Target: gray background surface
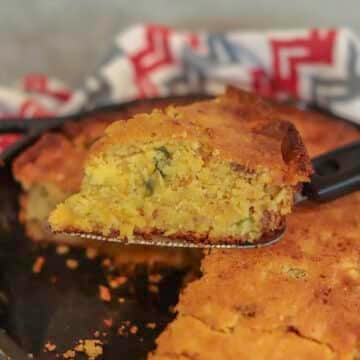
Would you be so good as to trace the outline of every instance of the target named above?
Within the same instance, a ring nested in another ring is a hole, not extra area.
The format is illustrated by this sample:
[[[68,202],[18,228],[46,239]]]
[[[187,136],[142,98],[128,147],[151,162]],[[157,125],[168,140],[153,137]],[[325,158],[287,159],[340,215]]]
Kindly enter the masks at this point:
[[[255,29],[318,26],[347,26],[360,33],[360,0],[242,0],[106,0],[102,1],[90,0],[0,0],[0,84],[10,84],[28,72],[40,72],[59,77],[74,87],[80,84],[85,75],[92,72],[106,52],[115,33],[132,23],[147,21],[152,22],[159,22],[179,27],[219,30],[233,28]]]

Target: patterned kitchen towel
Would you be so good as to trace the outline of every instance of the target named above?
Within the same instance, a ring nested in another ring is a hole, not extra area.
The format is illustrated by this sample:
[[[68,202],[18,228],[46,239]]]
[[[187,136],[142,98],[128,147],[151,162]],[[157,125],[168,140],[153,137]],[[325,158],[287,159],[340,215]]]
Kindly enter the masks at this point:
[[[0,87],[0,117],[39,117],[70,113],[85,109],[90,109],[96,106],[142,98],[194,93],[217,93],[223,90],[225,84],[231,84],[276,99],[294,98],[315,105],[360,124],[360,40],[348,29],[315,29],[256,32],[234,31],[219,33],[178,31],[167,27],[156,25],[136,25],[117,35],[110,51],[95,73],[88,77],[81,88],[73,91],[57,80],[41,75],[29,75],[13,89]],[[0,136],[0,151],[16,140],[17,136],[10,134]]]

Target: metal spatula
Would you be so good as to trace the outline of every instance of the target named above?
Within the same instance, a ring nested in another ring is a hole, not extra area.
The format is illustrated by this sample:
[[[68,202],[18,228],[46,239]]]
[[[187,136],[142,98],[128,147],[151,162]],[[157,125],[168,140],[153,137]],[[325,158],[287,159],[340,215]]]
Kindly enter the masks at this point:
[[[342,147],[313,159],[312,161],[315,172],[311,179],[311,182],[304,185],[302,192],[296,195],[295,202],[296,205],[305,201],[326,202],[360,189],[360,141],[358,141]],[[70,233],[65,234],[75,236],[79,236],[83,238],[104,241],[116,242],[124,244],[133,244],[174,247],[199,248],[236,248],[240,249],[264,247],[278,242],[283,236],[286,230],[286,225],[275,233],[272,237],[262,238],[255,242],[249,243],[234,244],[222,243],[211,244],[205,243],[194,243],[178,239],[171,239],[164,237],[158,237],[153,240],[145,240],[140,237],[130,240],[125,241],[117,238],[107,237],[92,234]]]

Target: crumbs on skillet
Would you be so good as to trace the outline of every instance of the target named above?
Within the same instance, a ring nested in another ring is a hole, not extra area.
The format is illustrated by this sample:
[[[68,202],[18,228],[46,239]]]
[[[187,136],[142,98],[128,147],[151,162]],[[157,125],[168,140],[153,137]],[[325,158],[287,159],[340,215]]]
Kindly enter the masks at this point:
[[[84,340],[80,340],[79,343],[74,349],[77,352],[81,352],[87,355],[89,359],[90,360],[96,359],[98,356],[102,355],[103,351],[103,344],[101,340],[95,339],[88,339]]]
[[[106,327],[111,328],[113,325],[113,319],[111,318],[107,319],[104,319],[103,322]]]
[[[56,345],[49,341],[44,345],[44,352],[51,352],[55,350],[56,349]]]
[[[66,265],[68,269],[74,270],[78,268],[79,264],[79,262],[75,259],[67,259],[66,261]]]
[[[98,250],[94,248],[90,247],[87,247],[85,253],[87,258],[91,260],[95,259],[98,255]]]
[[[56,248],[56,253],[59,255],[64,255],[68,253],[69,253],[70,249],[69,246],[65,245],[58,245]]]
[[[62,356],[64,359],[68,359],[70,360],[75,359],[77,353],[81,353],[85,354],[88,358],[90,360],[94,360],[98,357],[103,354],[103,343],[101,340],[97,339],[86,339],[84,340],[79,340],[77,344],[73,348],[66,350],[63,354],[62,352]]]
[[[111,277],[109,275],[108,280],[108,284],[112,289],[116,289],[121,286],[125,284],[128,280],[128,278],[129,277],[121,275],[123,276]]]
[[[76,358],[77,353],[82,353],[87,356],[89,360],[94,360],[98,357],[103,354],[103,342],[98,339],[85,339],[83,340],[79,340],[76,345],[72,348],[67,350],[60,354],[58,352],[56,355],[57,358],[61,356],[62,358],[71,360]],[[49,341],[44,345],[43,352],[55,352],[57,346]]]
[[[41,272],[45,263],[45,258],[42,256],[38,256],[35,260],[35,261],[32,268],[33,273],[37,274]]]
[[[99,285],[99,296],[101,300],[106,302],[110,302],[112,298],[110,291],[108,287],[103,285]]]
[[[159,283],[162,279],[163,278],[161,274],[156,273],[154,274],[150,274],[148,275],[148,279],[150,283],[155,283],[155,284]]]
[[[113,332],[121,337],[137,336],[142,343],[141,332],[138,325],[128,320],[118,320],[110,316],[104,318],[100,321],[99,326],[92,331],[87,339],[73,338],[75,345],[65,345],[65,347],[55,343],[54,339],[48,339],[41,350],[45,353],[51,353],[58,359],[76,360],[78,356],[85,356],[89,360],[95,360],[103,354],[103,349],[107,342],[106,337]],[[99,263],[104,270],[104,280],[98,284],[98,298],[101,302],[116,304],[124,304],[128,299],[122,292],[131,294],[132,290],[130,280],[130,275],[134,268],[132,267],[120,269],[115,266],[110,258],[100,256],[97,249],[91,248],[84,249],[85,261],[95,261]],[[66,245],[58,245],[54,248],[54,252],[59,258],[63,258],[64,267],[74,271],[81,265],[82,261],[76,254],[70,246]],[[147,275],[147,288],[149,292],[157,294],[159,290],[159,285],[164,277],[153,269]],[[44,276],[46,273],[42,270],[46,262],[46,255],[36,256],[32,268],[33,273],[38,274],[42,271]],[[51,273],[49,277],[50,283],[54,285],[61,281],[61,275],[57,274]],[[157,323],[153,322],[147,322],[143,327],[152,331],[158,327]],[[46,271],[52,271],[48,265]]]

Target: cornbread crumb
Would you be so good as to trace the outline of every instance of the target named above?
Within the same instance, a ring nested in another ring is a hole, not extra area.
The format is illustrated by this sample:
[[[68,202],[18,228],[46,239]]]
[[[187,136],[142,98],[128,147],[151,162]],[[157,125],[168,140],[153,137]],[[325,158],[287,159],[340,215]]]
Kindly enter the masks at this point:
[[[121,303],[125,303],[125,298],[121,297],[119,299],[118,297],[118,302]]]
[[[119,326],[117,332],[117,333],[119,336],[123,336],[126,335],[126,328],[123,324]]]
[[[111,288],[115,289],[124,284],[128,281],[128,278],[125,276],[117,276],[119,277],[109,279],[108,283]]]
[[[128,320],[124,321],[123,321],[121,325],[118,327],[117,334],[120,336],[127,336],[129,332],[132,334],[136,334],[138,330],[138,327],[135,325],[131,325],[131,322]]]
[[[69,197],[55,208],[49,217],[50,228],[55,232],[75,230],[80,233],[89,234],[109,235],[126,240],[139,236],[149,241],[161,235],[167,238],[182,239],[192,242],[220,242],[233,243],[258,241],[264,235],[268,238],[284,226],[285,216],[291,212],[294,192],[302,182],[308,181],[311,171],[311,164],[296,128],[290,123],[279,119],[277,112],[253,113],[245,111],[240,92],[230,88],[225,94],[207,102],[200,102],[187,106],[154,111],[147,115],[139,115],[125,121],[116,121],[107,128],[105,136],[92,148],[87,159],[80,192]],[[149,136],[155,127],[157,131],[156,139]],[[172,206],[181,202],[181,206]]]
[[[148,290],[153,293],[158,293],[159,291],[159,289],[157,285],[151,284],[148,286]]]
[[[86,256],[87,258],[93,260],[91,259],[95,259],[98,255],[98,250],[94,248],[90,247],[89,247],[87,248],[86,249]]]
[[[35,261],[32,268],[33,273],[40,273],[42,270],[45,263],[45,258],[42,256],[38,256]]]
[[[151,274],[148,276],[149,282],[154,283],[159,283],[162,279],[162,275],[160,274]]]
[[[109,288],[103,285],[99,285],[99,295],[100,299],[106,302],[110,302],[111,300],[111,294]]]
[[[95,330],[94,335],[97,339],[100,335],[100,332],[99,331],[96,331]]]
[[[155,329],[156,327],[156,323],[152,322],[150,322],[146,324],[146,327],[150,329]]]
[[[111,319],[104,319],[103,322],[106,327],[111,328],[113,325],[113,319],[109,318]]]
[[[76,355],[75,351],[71,349],[63,353],[63,358],[68,359],[74,359]]]
[[[110,259],[109,258],[105,258],[102,262],[102,265],[107,268],[111,267],[112,265],[112,263]]]
[[[131,334],[135,335],[138,331],[138,327],[136,325],[132,325],[134,326],[131,326],[129,331],[130,331]]]
[[[70,250],[69,246],[65,245],[58,245],[56,248],[56,253],[59,255],[63,255],[67,254]]]
[[[56,349],[56,345],[48,341],[44,346],[44,351],[47,352],[51,352],[55,350]]]
[[[66,265],[68,269],[74,270],[78,268],[79,264],[79,262],[77,260],[73,259],[67,259],[66,261]]]
[[[96,339],[88,339],[84,340],[81,340],[77,346],[73,349],[77,352],[81,352],[87,355],[89,360],[94,360],[98,357],[103,354],[103,344],[100,340]]]

